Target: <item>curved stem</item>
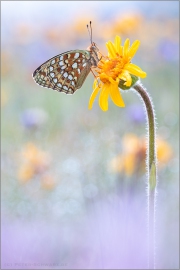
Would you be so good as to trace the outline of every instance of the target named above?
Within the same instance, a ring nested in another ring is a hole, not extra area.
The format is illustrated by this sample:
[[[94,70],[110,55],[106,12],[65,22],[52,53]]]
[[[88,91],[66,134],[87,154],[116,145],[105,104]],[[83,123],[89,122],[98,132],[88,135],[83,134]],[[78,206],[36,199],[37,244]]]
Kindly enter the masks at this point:
[[[133,87],[138,93],[142,99],[144,103],[146,110],[147,114],[148,126],[148,149],[147,153],[148,185],[148,265],[149,269],[155,269],[155,207],[156,185],[156,152],[155,121],[155,117],[152,102],[147,92],[143,87],[143,86],[139,84],[135,84]]]

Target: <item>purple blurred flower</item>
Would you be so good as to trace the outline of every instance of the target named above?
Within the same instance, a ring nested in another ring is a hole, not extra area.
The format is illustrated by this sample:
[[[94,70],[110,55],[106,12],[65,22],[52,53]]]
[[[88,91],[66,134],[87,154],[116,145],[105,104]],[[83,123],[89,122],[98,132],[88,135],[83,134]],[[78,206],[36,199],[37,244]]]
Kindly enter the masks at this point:
[[[131,121],[136,124],[140,124],[145,122],[146,118],[145,119],[145,114],[144,110],[141,105],[132,105],[127,108],[127,112],[129,116]]]
[[[159,53],[165,60],[173,62],[171,61],[177,61],[179,58],[179,47],[178,43],[175,42],[170,40],[164,39],[166,40],[161,41],[160,45],[159,46]]]
[[[21,116],[21,121],[22,125],[26,128],[36,128],[42,125],[47,121],[48,117],[47,113],[42,109],[38,108],[32,108],[24,111]]]
[[[54,222],[52,218],[48,217],[48,220],[41,221],[25,222],[20,221],[16,222],[2,222],[2,265],[3,269],[69,269],[146,269],[147,265],[146,205],[146,195],[142,200],[139,196],[135,198],[121,196],[121,198],[115,195],[108,195],[105,201],[93,201],[86,210],[86,215],[82,218],[78,218],[78,220],[65,223],[61,220]]]

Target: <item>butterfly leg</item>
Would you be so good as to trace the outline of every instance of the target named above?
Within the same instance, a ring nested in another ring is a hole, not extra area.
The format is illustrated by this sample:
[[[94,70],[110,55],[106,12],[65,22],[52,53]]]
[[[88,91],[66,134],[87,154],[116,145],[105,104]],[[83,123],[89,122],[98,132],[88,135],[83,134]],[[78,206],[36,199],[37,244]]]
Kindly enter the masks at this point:
[[[99,62],[102,58],[103,58],[107,60],[108,59],[110,59],[108,57],[103,55],[99,50],[98,53],[100,56]]]
[[[91,67],[90,69],[94,77],[97,81],[98,86],[100,89],[100,87],[99,83],[98,78],[94,73]]]

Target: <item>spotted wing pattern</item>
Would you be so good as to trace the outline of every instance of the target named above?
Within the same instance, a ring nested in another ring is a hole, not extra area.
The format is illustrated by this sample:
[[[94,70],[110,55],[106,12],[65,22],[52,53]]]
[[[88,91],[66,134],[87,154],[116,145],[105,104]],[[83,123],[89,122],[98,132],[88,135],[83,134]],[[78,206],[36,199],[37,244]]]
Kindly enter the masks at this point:
[[[62,54],[56,56],[50,59],[44,63],[34,71],[33,76],[36,83],[43,87],[50,88],[54,90],[68,94],[72,94],[81,87],[83,83],[90,71],[92,65],[91,60],[91,55],[89,51],[85,50],[75,50],[73,51],[69,51]]]

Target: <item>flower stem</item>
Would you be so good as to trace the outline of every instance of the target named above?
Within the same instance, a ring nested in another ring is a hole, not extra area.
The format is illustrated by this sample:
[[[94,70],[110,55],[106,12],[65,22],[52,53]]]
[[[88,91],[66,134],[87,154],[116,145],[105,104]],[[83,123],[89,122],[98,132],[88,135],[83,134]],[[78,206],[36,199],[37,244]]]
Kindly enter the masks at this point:
[[[148,146],[147,157],[147,161],[148,189],[148,268],[151,269],[155,269],[155,209],[156,189],[156,178],[157,180],[156,171],[156,158],[157,160],[156,153],[156,147],[155,118],[152,101],[151,100],[147,92],[143,87],[143,86],[137,83],[133,87],[138,93],[142,99],[146,108],[148,124]]]

